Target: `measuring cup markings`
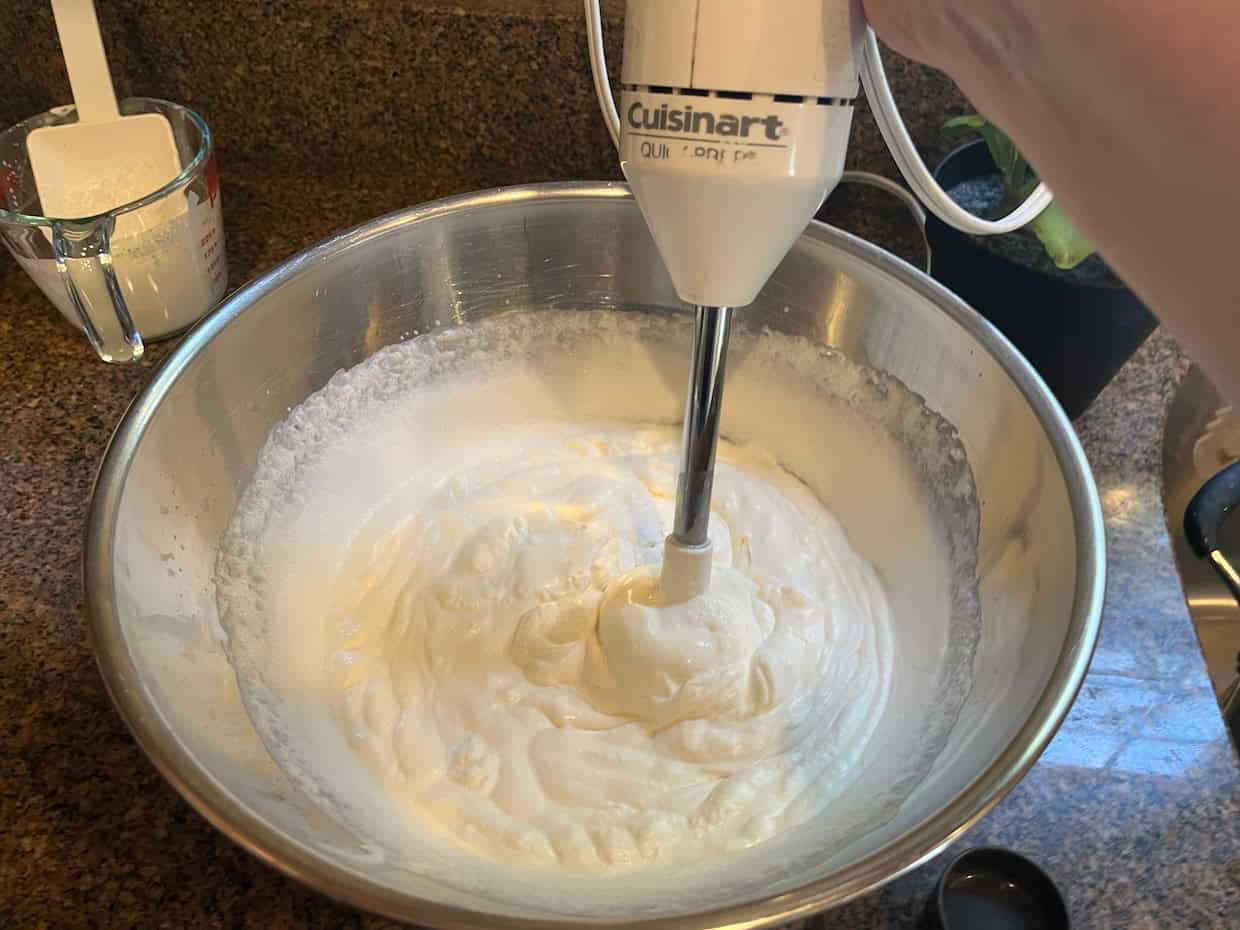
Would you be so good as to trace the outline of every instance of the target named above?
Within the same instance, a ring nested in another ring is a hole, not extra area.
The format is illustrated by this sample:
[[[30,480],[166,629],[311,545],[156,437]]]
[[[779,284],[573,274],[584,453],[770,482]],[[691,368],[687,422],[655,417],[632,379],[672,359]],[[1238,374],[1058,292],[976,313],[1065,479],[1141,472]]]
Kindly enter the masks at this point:
[[[181,173],[153,192],[119,191],[128,201],[98,215],[73,219],[45,217],[29,168],[24,140],[33,129],[74,120],[73,107],[60,107],[0,132],[0,239],[62,315],[81,328],[104,361],[128,361],[142,357],[143,341],[170,336],[191,326],[223,297],[228,280],[218,173],[209,131],[201,119],[184,107],[163,101],[138,98],[122,101],[121,112],[160,112],[171,124],[183,161]],[[83,209],[97,209],[101,202],[88,191],[83,193]]]

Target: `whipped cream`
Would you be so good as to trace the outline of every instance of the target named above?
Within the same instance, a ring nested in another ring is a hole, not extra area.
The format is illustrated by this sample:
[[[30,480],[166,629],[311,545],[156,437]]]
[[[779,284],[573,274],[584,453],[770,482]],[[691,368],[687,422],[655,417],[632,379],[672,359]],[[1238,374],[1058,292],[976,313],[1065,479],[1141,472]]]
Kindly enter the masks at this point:
[[[364,807],[368,831],[415,848],[429,835],[498,863],[612,874],[651,864],[694,864],[762,843],[861,793],[867,798],[836,821],[851,825],[880,823],[898,801],[887,784],[857,785],[876,730],[895,727],[883,745],[916,745],[887,712],[895,654],[892,611],[878,574],[816,492],[763,444],[724,440],[720,445],[710,528],[714,562],[710,590],[684,603],[667,603],[658,587],[659,566],[674,507],[678,431],[674,423],[678,373],[634,370],[642,345],[570,355],[563,367],[536,352],[490,343],[481,354],[446,337],[433,353],[409,344],[381,353],[308,400],[274,433],[222,545],[217,581],[221,615],[247,707],[273,755],[300,787],[346,821]],[[918,666],[908,673],[914,687],[938,670],[949,584],[943,579],[920,590],[925,614],[914,622]],[[744,413],[761,395],[734,374],[728,402]],[[928,555],[916,569],[929,574],[942,568]],[[920,544],[912,529],[898,549]],[[888,497],[913,500],[893,483]]]
[[[414,461],[404,490],[373,513],[360,535],[340,545],[343,561],[325,617],[330,646],[324,687],[333,695],[351,742],[400,803],[407,804],[439,829],[489,857],[610,869],[689,858],[759,842],[829,802],[848,777],[883,709],[890,672],[887,605],[874,571],[853,553],[840,526],[808,489],[763,452],[723,444],[711,524],[716,562],[709,592],[682,604],[664,604],[657,577],[674,496],[677,435],[673,429],[531,418],[518,423],[480,419],[454,437],[451,454]],[[417,412],[423,424],[449,415],[455,405],[449,395]],[[374,488],[360,488],[357,510],[373,509]],[[500,379],[489,390],[510,391],[516,386]]]

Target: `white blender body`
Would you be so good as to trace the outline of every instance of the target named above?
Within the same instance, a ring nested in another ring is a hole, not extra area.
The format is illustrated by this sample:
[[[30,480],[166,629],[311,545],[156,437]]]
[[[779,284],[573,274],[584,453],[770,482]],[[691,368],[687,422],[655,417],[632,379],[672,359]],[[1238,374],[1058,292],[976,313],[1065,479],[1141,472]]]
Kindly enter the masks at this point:
[[[980,220],[958,206],[939,187],[919,157],[898,114],[882,68],[877,42],[863,15],[860,0],[627,0],[621,106],[616,109],[606,67],[599,0],[584,0],[595,89],[628,180],[681,299],[697,306],[693,355],[687,395],[675,517],[666,547],[661,583],[664,598],[679,602],[705,593],[711,577],[711,550],[707,533],[732,308],[750,305],[843,174],[854,103],[862,85],[880,128],[906,180],[931,210],[957,229],[982,234],[1008,232],[1030,221],[1051,201],[1043,185],[1018,209],[1000,221]]]
[[[859,0],[764,5],[782,8],[753,23],[746,0],[630,0],[626,22],[619,139],[620,161],[682,300],[697,305],[741,307],[751,303],[842,175],[859,77],[858,61],[863,23]]]
[[[962,209],[940,188],[920,158],[900,118],[883,70],[876,38],[864,18],[860,0],[627,0],[621,106],[617,112],[609,85],[603,49],[599,0],[584,0],[595,87],[625,173],[682,300],[694,305],[741,307],[751,303],[843,173],[854,102],[862,85],[881,131],[906,181],[928,208],[952,227],[982,235],[1010,232],[1033,220],[1051,201],[1051,193],[1042,185],[1012,214],[997,221],[983,220]]]

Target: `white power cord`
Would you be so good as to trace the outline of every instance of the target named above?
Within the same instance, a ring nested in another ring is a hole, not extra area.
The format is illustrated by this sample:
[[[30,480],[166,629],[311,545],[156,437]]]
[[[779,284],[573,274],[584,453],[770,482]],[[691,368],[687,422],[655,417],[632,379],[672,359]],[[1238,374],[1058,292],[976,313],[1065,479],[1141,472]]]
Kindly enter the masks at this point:
[[[866,95],[880,131],[902,175],[922,203],[943,222],[956,229],[971,235],[994,235],[1012,232],[1028,224],[1050,205],[1054,196],[1044,183],[1040,184],[1018,208],[999,220],[987,220],[972,214],[953,201],[937,182],[919,154],[900,115],[885,73],[876,36],[868,25],[864,33],[860,76]],[[596,95],[614,145],[619,146],[620,121],[609,83],[604,46],[600,0],[584,0],[589,52]]]
[[[861,72],[862,85],[881,133],[903,177],[926,207],[946,224],[966,233],[976,235],[994,235],[1012,232],[1028,224],[1050,205],[1054,196],[1044,183],[1040,183],[1022,204],[1005,217],[992,221],[983,219],[969,212],[953,201],[937,182],[920,157],[901,117],[886,77],[876,36],[868,25],[864,33]]]
[[[620,121],[609,82],[604,44],[600,0],[584,0],[589,52],[595,90],[609,133],[616,148],[620,146]]]

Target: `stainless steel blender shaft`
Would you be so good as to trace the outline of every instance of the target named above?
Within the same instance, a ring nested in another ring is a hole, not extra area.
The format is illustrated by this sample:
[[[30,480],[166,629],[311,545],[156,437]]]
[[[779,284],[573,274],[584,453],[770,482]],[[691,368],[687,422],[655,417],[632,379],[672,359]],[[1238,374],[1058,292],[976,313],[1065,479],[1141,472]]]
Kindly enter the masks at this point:
[[[672,537],[679,546],[694,548],[707,544],[714,470],[721,413],[726,359],[732,311],[729,307],[697,306],[692,366],[685,409],[681,464],[678,479],[676,506]]]

